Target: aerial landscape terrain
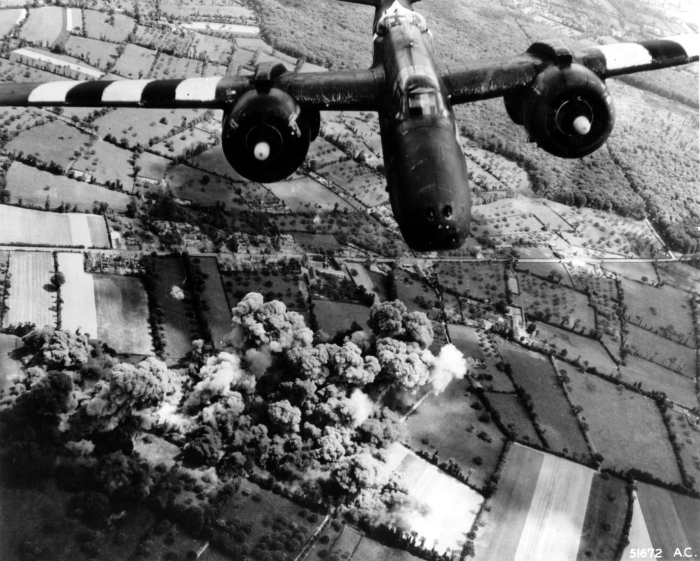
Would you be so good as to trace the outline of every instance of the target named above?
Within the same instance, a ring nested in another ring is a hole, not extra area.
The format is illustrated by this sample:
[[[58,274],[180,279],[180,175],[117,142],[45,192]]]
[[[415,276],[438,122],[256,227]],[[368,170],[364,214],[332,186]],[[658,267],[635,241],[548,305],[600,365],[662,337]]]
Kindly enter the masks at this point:
[[[417,254],[403,241],[389,204],[378,116],[372,112],[326,111],[303,165],[286,180],[267,184],[245,179],[231,168],[223,151],[221,110],[0,106],[0,560],[411,561],[515,560],[566,561],[688,558],[700,555],[700,169],[698,63],[607,80],[617,113],[614,131],[602,149],[581,159],[560,160],[538,148],[508,117],[501,98],[454,107],[473,195],[471,235],[459,250]],[[258,63],[274,61],[297,73],[369,67],[372,61],[372,7],[330,0],[0,0],[0,82],[252,76]],[[448,64],[520,54],[538,39],[560,38],[571,50],[700,32],[700,13],[691,0],[425,0],[414,6],[428,21],[437,54]]]

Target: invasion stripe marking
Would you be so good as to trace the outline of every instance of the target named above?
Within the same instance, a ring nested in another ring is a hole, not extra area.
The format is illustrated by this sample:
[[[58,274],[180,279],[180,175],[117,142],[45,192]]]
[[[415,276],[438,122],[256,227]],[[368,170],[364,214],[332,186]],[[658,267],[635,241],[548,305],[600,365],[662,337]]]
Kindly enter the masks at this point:
[[[666,40],[654,40],[650,41],[645,41],[643,44],[645,48],[649,51],[654,61],[669,62],[677,59],[682,60],[686,60],[686,53],[682,46],[678,42]]]
[[[145,87],[142,93],[142,100],[145,106],[150,106],[159,107],[172,105],[175,100],[175,92],[178,85],[183,81],[180,79],[169,79],[165,80],[154,80]]]
[[[197,101],[202,102],[215,100],[217,87],[222,77],[208,77],[206,78],[196,78],[186,79],[180,83],[176,90],[175,99],[179,101]]]
[[[103,94],[106,88],[114,82],[108,81],[90,81],[88,82],[82,82],[78,83],[67,93],[65,102],[69,105],[82,106],[100,106],[103,101]]]
[[[676,42],[684,49],[687,56],[691,58],[698,58],[700,55],[700,35],[692,34],[694,35],[684,35],[665,38],[667,40]]]
[[[622,43],[624,44],[606,45],[598,48],[605,58],[606,62],[606,66],[608,70],[615,70],[640,66],[650,65],[652,62],[652,56],[648,50],[641,45],[633,43]]]
[[[112,83],[103,91],[102,102],[107,103],[141,103],[143,90],[153,80],[124,80],[122,81],[116,81]]]
[[[78,84],[78,82],[72,81],[59,81],[41,84],[32,90],[28,97],[28,103],[52,103],[61,104],[65,103],[68,92]]]

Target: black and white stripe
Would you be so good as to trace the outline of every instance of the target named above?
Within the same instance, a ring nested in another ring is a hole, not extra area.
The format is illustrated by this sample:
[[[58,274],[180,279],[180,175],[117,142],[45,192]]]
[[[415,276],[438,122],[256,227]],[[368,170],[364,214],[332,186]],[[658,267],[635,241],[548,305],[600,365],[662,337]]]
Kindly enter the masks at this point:
[[[219,108],[234,100],[246,89],[250,86],[250,79],[242,77],[208,77],[174,80],[128,80],[106,81],[60,81],[37,84],[0,84],[0,105],[8,106],[75,106],[94,107],[105,106],[170,108],[175,107],[183,107]]]
[[[603,78],[618,75],[642,71],[658,69],[697,61],[700,54],[700,35],[683,35],[661,39],[645,41],[638,43],[620,43],[591,48],[581,53],[579,57],[582,63]]]

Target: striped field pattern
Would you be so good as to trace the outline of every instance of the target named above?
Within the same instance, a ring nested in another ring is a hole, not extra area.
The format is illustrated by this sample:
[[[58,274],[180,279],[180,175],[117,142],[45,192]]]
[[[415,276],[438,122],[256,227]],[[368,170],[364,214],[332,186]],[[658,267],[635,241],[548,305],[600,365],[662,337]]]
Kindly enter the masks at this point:
[[[82,246],[86,248],[95,247],[110,247],[109,237],[104,217],[95,215],[45,212],[5,205],[0,205],[0,244],[29,244],[56,247]]]
[[[10,265],[9,269],[12,284],[9,295],[8,304],[9,309],[4,318],[3,326],[15,325],[28,322],[34,323],[38,328],[46,326],[55,326],[56,319],[54,310],[55,304],[55,295],[50,286],[50,279],[54,271],[54,262],[52,253],[48,252],[18,251],[13,251],[10,256]]]
[[[690,554],[696,557],[700,549],[700,500],[689,497],[644,483],[637,483],[640,509],[635,510],[635,514],[641,510],[640,534],[643,538],[637,548],[651,547],[662,552],[661,559],[671,560],[686,556]],[[623,555],[622,560],[631,558],[631,555],[627,556]],[[631,543],[631,548],[635,547],[635,543]]]
[[[88,334],[93,338],[98,337],[98,330],[95,291],[93,276],[84,270],[84,255],[80,253],[58,253],[58,270],[64,274],[66,281],[60,290],[63,301],[62,310],[62,329],[74,332],[79,329],[84,334]]]
[[[417,504],[424,505],[428,509],[408,509],[400,515],[409,528],[425,539],[427,544],[437,543],[435,550],[442,554],[448,549],[454,552],[460,550],[465,534],[472,525],[483,499],[481,495],[466,485],[449,476],[432,464],[396,442],[387,451],[387,470],[402,473],[410,496]]]
[[[581,541],[581,536],[588,507],[588,500],[595,471],[578,464],[514,444],[509,452],[497,491],[490,504],[491,509],[484,518],[486,526],[478,532],[475,543],[477,559],[488,561],[525,560],[540,561],[545,560],[576,561]]]

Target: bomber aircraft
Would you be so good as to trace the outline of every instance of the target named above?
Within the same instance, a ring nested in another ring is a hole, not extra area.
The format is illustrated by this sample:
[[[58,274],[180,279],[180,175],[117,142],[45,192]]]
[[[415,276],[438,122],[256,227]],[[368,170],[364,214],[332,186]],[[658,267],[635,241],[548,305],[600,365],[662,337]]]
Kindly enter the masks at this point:
[[[531,140],[548,153],[564,158],[581,158],[597,150],[608,139],[615,121],[614,106],[604,80],[619,75],[664,68],[699,61],[700,35],[686,35],[654,40],[601,46],[574,53],[558,40],[533,43],[524,54],[481,61],[445,64],[434,55],[433,36],[422,16],[412,8],[415,0],[343,0],[375,7],[372,64],[370,69],[311,73],[291,73],[280,63],[263,62],[256,66],[254,75],[160,80],[64,81],[45,83],[9,83],[0,85],[0,106],[49,106],[179,108],[223,109],[222,148],[231,166],[244,178],[268,184],[289,177],[304,161],[311,141],[318,135],[322,110],[378,111],[389,196],[393,212],[406,243],[416,251],[448,250],[461,247],[470,231],[470,194],[466,164],[452,107],[459,104],[503,96],[506,110],[513,122],[525,128]]]

